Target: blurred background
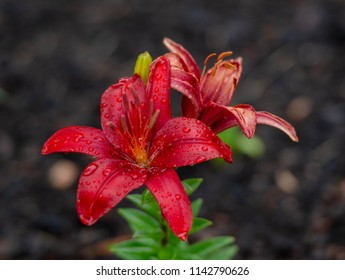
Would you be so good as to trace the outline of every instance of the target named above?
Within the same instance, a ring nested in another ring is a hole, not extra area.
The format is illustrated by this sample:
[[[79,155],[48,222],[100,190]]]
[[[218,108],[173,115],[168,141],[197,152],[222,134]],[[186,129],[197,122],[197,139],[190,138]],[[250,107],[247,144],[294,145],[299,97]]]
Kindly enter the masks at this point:
[[[208,54],[232,50],[235,56],[244,57],[244,71],[231,104],[249,103],[259,110],[267,110],[284,118],[294,125],[301,141],[296,144],[280,131],[270,127],[258,126],[253,152],[237,149],[234,153],[234,163],[228,166],[216,161],[178,170],[181,178],[204,177],[203,186],[193,195],[205,199],[201,216],[211,219],[215,224],[198,237],[229,235],[235,236],[240,249],[236,259],[345,259],[345,78],[345,5],[343,0],[311,1],[305,0],[279,1],[259,0],[255,1],[137,0],[59,0],[0,0],[0,259],[114,259],[106,250],[108,244],[129,234],[129,228],[114,209],[91,227],[84,226],[78,219],[75,208],[76,187],[81,170],[90,162],[90,158],[76,154],[57,154],[43,156],[39,153],[45,140],[58,129],[68,125],[84,125],[100,127],[99,100],[104,90],[122,76],[130,76],[138,53],[148,50],[154,58],[166,52],[161,40],[166,36],[184,45],[193,55],[200,67]],[[119,207],[130,206],[129,202],[123,200]]]

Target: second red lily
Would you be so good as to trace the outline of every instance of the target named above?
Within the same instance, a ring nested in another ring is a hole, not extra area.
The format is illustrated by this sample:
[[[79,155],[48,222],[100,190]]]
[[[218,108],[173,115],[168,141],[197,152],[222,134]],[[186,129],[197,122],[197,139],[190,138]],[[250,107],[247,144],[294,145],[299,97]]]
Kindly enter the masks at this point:
[[[172,70],[171,87],[175,89],[183,94],[182,103],[182,107],[183,115],[198,119],[207,125],[216,133],[218,133],[226,129],[239,125],[245,135],[249,138],[253,137],[257,124],[263,124],[275,127],[286,133],[292,140],[297,142],[298,138],[292,125],[281,118],[268,112],[262,111],[257,111],[251,106],[247,104],[242,104],[234,106],[228,106],[238,83],[242,70],[242,58],[224,60],[224,58],[232,54],[231,52],[224,52],[219,55],[215,64],[212,68],[206,71],[206,67],[208,60],[217,54],[212,54],[207,57],[204,64],[204,69],[201,75],[197,65],[191,54],[181,45],[165,37],[163,42],[170,51],[166,56],[171,61]]]

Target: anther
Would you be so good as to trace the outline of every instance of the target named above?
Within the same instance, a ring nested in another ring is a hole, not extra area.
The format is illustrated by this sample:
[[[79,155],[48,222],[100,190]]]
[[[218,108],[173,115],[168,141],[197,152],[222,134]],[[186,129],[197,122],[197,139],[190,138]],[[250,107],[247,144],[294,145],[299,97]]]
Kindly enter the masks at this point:
[[[226,52],[222,52],[222,53],[218,55],[217,61],[220,61],[224,59],[225,57],[230,56],[234,53],[232,51],[228,51]]]
[[[129,108],[129,102],[128,98],[126,94],[123,94],[123,104],[125,108],[125,110],[129,111],[130,106]]]
[[[125,115],[122,115],[120,120],[122,128],[124,132],[128,132],[128,128],[126,124],[126,119]]]
[[[129,88],[131,92],[134,99],[136,105],[139,106],[140,106],[140,100],[133,86],[129,86]]]
[[[224,64],[225,67],[230,69],[236,71],[238,70],[237,66],[229,62]]]
[[[156,121],[160,112],[160,111],[158,108],[154,113],[150,120],[148,127],[150,129],[152,128]]]

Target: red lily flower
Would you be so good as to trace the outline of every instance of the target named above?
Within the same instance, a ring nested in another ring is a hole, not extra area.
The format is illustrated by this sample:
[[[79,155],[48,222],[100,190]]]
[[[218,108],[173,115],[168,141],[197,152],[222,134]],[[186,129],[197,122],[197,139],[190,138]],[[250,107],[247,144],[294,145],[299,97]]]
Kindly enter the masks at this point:
[[[181,240],[185,240],[192,223],[192,213],[189,199],[174,168],[187,165],[199,163],[217,157],[221,157],[231,163],[231,150],[206,126],[200,121],[184,117],[172,118],[170,107],[170,65],[168,59],[161,57],[152,64],[146,87],[138,74],[128,78],[123,78],[117,83],[109,87],[103,94],[101,100],[101,120],[102,130],[90,127],[70,126],[61,129],[51,136],[43,146],[42,153],[47,154],[55,152],[74,152],[83,153],[96,157],[95,161],[89,164],[82,173],[79,182],[77,196],[77,210],[81,221],[90,226],[117,204],[131,191],[145,184],[157,201],[166,220],[171,229]]]
[[[170,60],[172,68],[171,81],[171,87],[175,89],[183,94],[182,103],[182,109],[183,115],[199,119],[207,125],[216,133],[218,133],[234,126],[239,125],[246,136],[249,138],[253,137],[257,124],[266,124],[278,128],[287,134],[292,140],[297,142],[298,138],[292,125],[281,118],[268,112],[261,111],[257,111],[251,106],[247,104],[242,104],[234,106],[228,106],[231,100],[239,80],[242,69],[242,58],[223,60],[226,57],[232,54],[232,52],[224,52],[219,55],[215,64],[212,68],[206,71],[206,67],[208,60],[217,54],[212,54],[207,57],[204,63],[204,68],[201,75],[198,67],[191,54],[181,45],[167,38],[162,41],[171,52],[165,55]]]

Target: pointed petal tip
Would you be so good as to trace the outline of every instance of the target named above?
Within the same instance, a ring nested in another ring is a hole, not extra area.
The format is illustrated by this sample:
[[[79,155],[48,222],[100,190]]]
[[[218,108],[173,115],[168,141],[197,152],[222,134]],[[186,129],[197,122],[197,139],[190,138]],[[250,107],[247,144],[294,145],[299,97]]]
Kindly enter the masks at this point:
[[[42,155],[46,155],[49,154],[48,148],[45,143],[44,146],[42,148],[41,153]]]
[[[98,219],[94,219],[92,216],[88,217],[84,216],[83,214],[79,214],[79,218],[82,223],[88,226],[90,226],[94,224],[97,220]]]
[[[183,241],[186,241],[188,236],[188,232],[182,232],[178,234],[177,233],[177,237]]]
[[[289,137],[293,140],[291,141],[293,141],[297,143],[299,142],[299,137],[295,134],[292,136]]]

